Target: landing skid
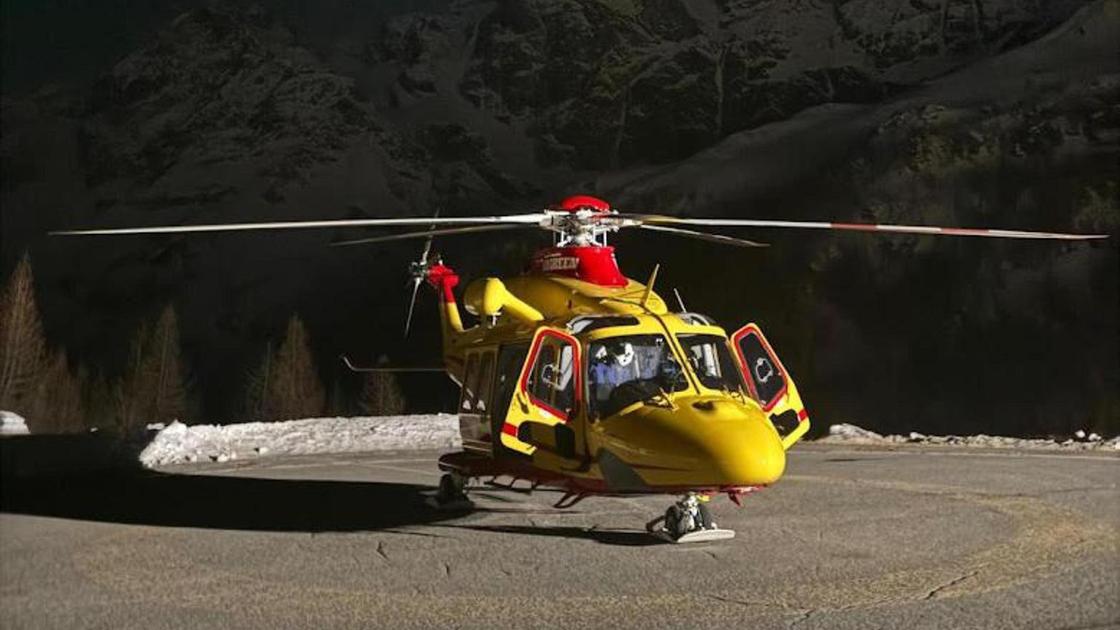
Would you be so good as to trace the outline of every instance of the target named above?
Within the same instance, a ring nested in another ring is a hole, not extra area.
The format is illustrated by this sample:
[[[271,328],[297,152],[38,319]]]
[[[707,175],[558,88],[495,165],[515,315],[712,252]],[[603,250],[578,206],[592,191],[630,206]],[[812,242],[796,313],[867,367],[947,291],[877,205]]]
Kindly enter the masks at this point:
[[[690,492],[668,508],[664,515],[657,517],[646,524],[646,530],[651,534],[661,539],[674,544],[700,542],[709,542],[734,538],[735,534],[733,530],[721,529],[715,524],[705,503],[706,501],[694,492]]]
[[[667,531],[663,529],[653,532],[653,535],[662,540],[675,544],[694,543],[711,542],[735,538],[735,531],[726,529],[706,529],[693,531],[682,535],[682,536],[675,538]]]

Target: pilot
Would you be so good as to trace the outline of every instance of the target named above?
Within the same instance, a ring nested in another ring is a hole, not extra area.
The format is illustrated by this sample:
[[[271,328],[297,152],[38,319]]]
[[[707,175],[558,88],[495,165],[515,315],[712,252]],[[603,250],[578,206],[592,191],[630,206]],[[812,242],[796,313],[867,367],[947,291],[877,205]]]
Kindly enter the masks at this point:
[[[599,347],[593,356],[590,371],[590,379],[595,389],[595,397],[600,400],[606,399],[612,390],[619,385],[635,378],[634,367],[635,351],[632,344],[628,342],[614,342]]]

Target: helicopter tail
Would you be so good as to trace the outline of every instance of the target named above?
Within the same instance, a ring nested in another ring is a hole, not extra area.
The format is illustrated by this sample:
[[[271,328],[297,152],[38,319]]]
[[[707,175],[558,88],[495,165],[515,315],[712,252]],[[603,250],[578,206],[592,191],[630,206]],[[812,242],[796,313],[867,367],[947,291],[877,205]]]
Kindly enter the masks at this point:
[[[459,284],[459,276],[449,267],[438,260],[426,269],[425,279],[438,293],[440,304],[441,325],[446,346],[454,335],[462,333],[464,329],[453,289]]]

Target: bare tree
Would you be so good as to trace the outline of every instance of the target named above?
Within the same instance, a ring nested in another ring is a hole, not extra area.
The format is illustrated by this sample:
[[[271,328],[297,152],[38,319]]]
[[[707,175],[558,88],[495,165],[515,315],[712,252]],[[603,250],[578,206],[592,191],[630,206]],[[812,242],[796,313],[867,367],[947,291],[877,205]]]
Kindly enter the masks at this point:
[[[0,299],[0,408],[19,411],[26,406],[35,386],[35,381],[40,377],[48,362],[48,354],[39,313],[34,294],[34,284],[29,255],[25,254],[11,275]]]
[[[259,421],[264,420],[265,404],[269,386],[269,379],[272,369],[272,364],[275,358],[272,343],[269,342],[265,350],[264,356],[258,368],[249,373],[245,401],[244,419]]]
[[[155,326],[142,325],[130,347],[128,361],[125,373],[115,387],[116,411],[116,425],[119,432],[126,434],[139,430],[148,422],[164,422],[184,418],[186,407],[186,399],[176,317],[173,308],[168,306],[163,311]]]
[[[151,417],[156,421],[166,421],[185,418],[186,410],[186,392],[177,321],[177,317],[172,306],[168,305],[164,308],[156,325],[151,343],[152,358],[157,368],[151,403]]]
[[[359,401],[360,406],[364,413],[373,416],[398,415],[403,414],[405,407],[405,399],[394,374],[386,371],[369,372],[365,377]],[[385,364],[384,356],[378,363]]]
[[[250,375],[249,390],[247,397],[247,412],[253,419],[268,420],[279,420],[319,416],[325,412],[326,396],[314,363],[306,328],[298,317],[293,316],[289,321],[284,342],[274,354],[269,346],[260,368]]]
[[[27,422],[32,433],[71,433],[82,432],[87,428],[83,398],[83,389],[85,378],[85,372],[80,370],[76,376],[71,370],[64,351],[56,351],[36,382],[27,404]]]

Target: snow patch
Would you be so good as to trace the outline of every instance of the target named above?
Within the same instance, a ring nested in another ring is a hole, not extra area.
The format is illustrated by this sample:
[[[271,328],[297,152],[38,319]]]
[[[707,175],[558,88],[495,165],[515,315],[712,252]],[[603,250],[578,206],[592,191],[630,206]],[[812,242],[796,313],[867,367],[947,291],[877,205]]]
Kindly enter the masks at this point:
[[[815,441],[825,443],[870,444],[896,444],[900,443],[939,444],[994,448],[1093,450],[1120,450],[1120,436],[1105,440],[1098,434],[1079,431],[1075,434],[1076,438],[1062,441],[1050,439],[1035,439],[985,435],[981,434],[968,436],[929,436],[916,432],[912,432],[905,436],[899,435],[888,435],[884,436],[852,424],[843,423],[830,426],[828,435]]]
[[[226,425],[187,425],[176,421],[159,431],[140,455],[140,462],[147,467],[193,462],[227,462],[243,456],[250,458],[275,455],[423,449],[453,449],[461,446],[457,416],[448,414],[402,416],[317,418],[275,422],[256,422]]]
[[[884,437],[874,432],[864,429],[855,425],[842,423],[842,424],[831,425],[829,429],[829,436],[847,439],[880,440]]]
[[[0,435],[26,435],[30,433],[24,418],[12,412],[0,410]]]

